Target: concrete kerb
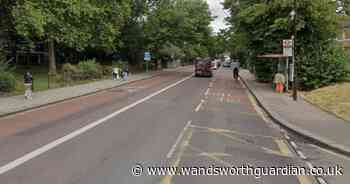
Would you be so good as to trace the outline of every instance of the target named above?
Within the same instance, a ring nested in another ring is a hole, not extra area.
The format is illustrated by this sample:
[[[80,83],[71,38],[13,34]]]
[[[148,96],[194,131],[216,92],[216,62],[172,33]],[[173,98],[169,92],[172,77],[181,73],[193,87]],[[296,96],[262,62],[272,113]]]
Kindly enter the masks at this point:
[[[339,144],[335,143],[335,142],[323,137],[321,137],[301,128],[296,126],[284,119],[277,113],[272,110],[271,109],[268,105],[263,102],[262,97],[254,92],[246,81],[240,75],[240,78],[243,83],[247,88],[249,92],[253,95],[256,100],[261,108],[264,110],[273,121],[290,131],[306,139],[311,141],[315,144],[326,149],[328,149],[338,153],[346,156],[350,156],[350,149],[346,146]]]
[[[32,110],[37,109],[48,106],[60,103],[71,100],[86,96],[87,96],[98,93],[104,91],[119,87],[139,81],[153,78],[162,74],[161,71],[159,72],[143,78],[126,81],[116,85],[117,86],[110,87],[108,88],[98,89],[95,91],[94,91],[76,96],[70,97],[55,101],[40,105],[19,110],[8,113],[2,114],[0,114],[0,118],[6,117],[12,115]],[[174,71],[176,71],[175,69]]]

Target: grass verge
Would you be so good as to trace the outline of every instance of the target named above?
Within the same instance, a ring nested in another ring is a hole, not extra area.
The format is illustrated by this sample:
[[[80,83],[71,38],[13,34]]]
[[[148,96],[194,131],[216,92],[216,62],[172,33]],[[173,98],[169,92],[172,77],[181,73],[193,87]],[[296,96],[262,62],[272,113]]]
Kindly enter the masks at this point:
[[[14,74],[17,82],[15,91],[14,91],[7,95],[5,96],[19,95],[24,93],[23,77],[25,72],[28,71],[32,73],[34,80],[33,84],[34,86],[34,91],[44,91],[49,89],[48,80],[48,71],[47,67],[39,66],[19,66],[15,68]],[[50,79],[50,89],[58,88],[62,87],[67,86],[63,81],[64,80],[60,80]],[[83,84],[84,84],[95,81],[99,81],[97,80],[82,80],[78,81],[73,81],[68,85],[71,86]],[[108,78],[106,77],[103,78],[98,80],[102,80]],[[58,77],[60,77],[59,75],[58,73]]]
[[[306,99],[310,101],[311,103],[315,104],[328,111],[331,112],[344,119],[350,121],[350,82],[346,82],[344,83],[340,83],[335,85],[322,88],[309,92],[305,94]]]

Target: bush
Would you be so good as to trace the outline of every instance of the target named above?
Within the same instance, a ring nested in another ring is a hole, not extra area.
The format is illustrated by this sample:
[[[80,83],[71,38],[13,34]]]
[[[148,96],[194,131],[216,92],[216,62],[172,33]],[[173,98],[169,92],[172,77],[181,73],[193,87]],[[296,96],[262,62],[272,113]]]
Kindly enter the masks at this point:
[[[104,76],[108,76],[112,75],[113,69],[113,67],[111,66],[102,66],[102,72]]]
[[[350,59],[348,55],[340,48],[336,47],[331,47],[324,50],[322,50],[320,54],[315,54],[313,53],[307,54],[301,59],[302,63],[299,67],[300,69],[298,74],[303,88],[308,90],[310,89],[314,89],[329,85],[340,81],[345,79],[349,72],[346,69],[346,63],[348,63]]]
[[[126,61],[122,61],[118,60],[120,61],[113,61],[113,62],[112,66],[113,64],[112,68],[113,67],[121,68],[121,69],[125,67],[127,64],[127,62]]]
[[[271,82],[273,78],[274,70],[273,62],[266,60],[265,61],[261,60],[256,60],[255,63],[255,67],[256,77],[259,82]]]
[[[101,78],[103,74],[102,71],[102,66],[93,59],[94,60],[90,60],[79,62],[78,67],[79,70],[82,78],[83,80],[90,79],[96,79]]]
[[[155,63],[151,61],[146,61],[148,62],[144,62],[143,61],[142,66],[145,71],[147,68],[147,63],[148,65],[148,70],[152,70],[156,69],[156,64]]]
[[[80,80],[81,76],[79,75],[81,75],[79,70],[76,66],[69,63],[65,64],[62,67],[63,76],[63,80],[66,82],[70,82],[72,80]]]
[[[0,91],[3,92],[10,92],[14,90],[16,85],[16,81],[14,75],[12,73],[8,72],[0,72]]]
[[[62,66],[62,72],[68,74],[70,74],[79,73],[78,68],[76,66],[69,63],[65,64]]]

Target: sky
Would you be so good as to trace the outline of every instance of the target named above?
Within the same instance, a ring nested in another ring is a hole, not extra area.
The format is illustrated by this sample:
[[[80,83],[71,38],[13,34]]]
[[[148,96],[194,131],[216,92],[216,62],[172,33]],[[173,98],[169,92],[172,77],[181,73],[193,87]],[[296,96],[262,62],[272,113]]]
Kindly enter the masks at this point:
[[[227,27],[224,19],[226,19],[225,18],[227,14],[224,10],[222,5],[220,3],[224,1],[225,0],[207,0],[208,3],[211,11],[212,12],[212,16],[217,16],[217,18],[213,21],[211,25],[213,28],[214,32],[218,32],[221,29],[223,29]]]

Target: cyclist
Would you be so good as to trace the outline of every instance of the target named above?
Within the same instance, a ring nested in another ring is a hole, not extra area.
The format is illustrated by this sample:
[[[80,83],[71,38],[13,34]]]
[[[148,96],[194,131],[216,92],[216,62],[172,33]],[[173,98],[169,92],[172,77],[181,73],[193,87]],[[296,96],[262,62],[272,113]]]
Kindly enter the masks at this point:
[[[240,63],[236,61],[231,63],[231,67],[233,68],[233,78],[236,80],[238,80],[239,75],[239,71]]]

